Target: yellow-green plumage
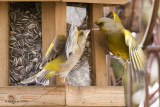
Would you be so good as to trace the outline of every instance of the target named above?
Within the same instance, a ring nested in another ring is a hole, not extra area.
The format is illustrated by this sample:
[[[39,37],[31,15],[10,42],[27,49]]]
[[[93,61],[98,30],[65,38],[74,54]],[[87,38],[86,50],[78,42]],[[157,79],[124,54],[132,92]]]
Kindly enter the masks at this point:
[[[57,57],[46,65],[44,68],[45,69],[50,71],[54,71],[59,72],[60,68],[60,66],[61,64],[66,62],[67,60],[65,56],[63,55],[61,55]]]
[[[96,21],[96,23],[99,27],[101,32],[102,31],[105,35],[105,37],[107,46],[109,49],[113,54],[113,55],[118,56],[124,59],[130,59],[131,62],[133,67],[133,70],[138,73],[138,72],[142,73],[142,72],[146,71],[147,59],[147,58],[143,51],[135,39],[130,32],[126,29],[125,29],[121,23],[121,21],[118,16],[115,12],[112,12],[113,16],[113,19],[109,18],[101,18]]]

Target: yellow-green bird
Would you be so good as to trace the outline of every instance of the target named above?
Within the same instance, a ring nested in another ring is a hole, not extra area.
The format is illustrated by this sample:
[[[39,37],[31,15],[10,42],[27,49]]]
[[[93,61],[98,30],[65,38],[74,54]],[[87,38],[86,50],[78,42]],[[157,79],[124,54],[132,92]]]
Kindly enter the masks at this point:
[[[40,69],[42,69],[46,64],[54,59],[64,51],[67,38],[65,35],[57,35],[57,37],[56,35],[54,39],[47,50],[46,54],[45,55],[42,60],[41,64],[40,65]]]
[[[113,55],[121,57],[121,58],[126,60],[130,59],[131,65],[132,63],[133,70],[135,75],[133,75],[138,77],[136,78],[140,80],[140,79],[139,75],[144,73],[146,70],[147,62],[147,58],[142,49],[135,39],[132,35],[130,31],[124,28],[119,17],[118,16],[115,12],[112,12],[113,18],[114,19],[108,18],[103,18],[97,19],[95,23],[99,26],[101,32],[102,31],[104,33],[107,46],[109,49],[113,54]]]
[[[67,40],[67,42],[60,44],[65,46],[58,46],[61,47],[65,47],[66,44],[67,51],[63,51],[61,54],[56,57],[51,61],[47,63],[46,62],[48,61],[48,57],[46,57],[44,63],[41,64],[44,65],[43,69],[38,73],[33,76],[28,78],[28,79],[22,81],[21,83],[26,84],[26,83],[30,83],[34,81],[37,83],[44,85],[48,85],[49,83],[49,78],[54,75],[60,75],[61,78],[62,76],[62,82],[65,82],[65,80],[72,68],[76,65],[80,58],[83,52],[83,48],[84,50],[86,40],[89,33],[89,30],[78,31],[77,27],[76,26],[72,26],[70,30],[70,32],[69,36]],[[51,56],[53,59],[54,54],[50,54],[53,52],[56,52],[54,51],[53,51],[55,44],[54,46],[53,42],[52,42],[45,55],[46,56]],[[63,40],[60,40],[65,36],[60,36],[61,39],[58,39],[61,41]],[[72,42],[73,43],[68,43],[68,42]],[[68,49],[69,51],[69,56],[68,53]],[[68,55],[68,58],[65,56]],[[55,39],[54,41],[56,41]],[[70,48],[71,47],[73,48]],[[57,49],[58,51],[58,48]],[[56,53],[57,55],[57,52]]]

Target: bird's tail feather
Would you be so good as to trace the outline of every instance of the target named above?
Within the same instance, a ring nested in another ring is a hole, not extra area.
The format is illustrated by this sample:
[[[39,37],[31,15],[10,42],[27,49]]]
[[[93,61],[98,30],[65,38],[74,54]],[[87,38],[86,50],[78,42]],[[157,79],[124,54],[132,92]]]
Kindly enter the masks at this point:
[[[39,72],[35,79],[36,83],[38,83],[44,85],[49,85],[49,80],[52,75],[55,74],[55,71],[46,71],[44,68],[43,70],[45,70],[40,72],[40,74]]]
[[[49,85],[49,80],[52,75],[56,73],[53,71],[48,71],[44,69],[43,69],[38,73],[36,74],[31,77],[29,77],[29,78],[22,81],[21,82],[22,84],[26,84],[34,82],[44,85]]]
[[[36,74],[20,82],[23,84],[27,84],[35,82],[35,79],[37,74]]]

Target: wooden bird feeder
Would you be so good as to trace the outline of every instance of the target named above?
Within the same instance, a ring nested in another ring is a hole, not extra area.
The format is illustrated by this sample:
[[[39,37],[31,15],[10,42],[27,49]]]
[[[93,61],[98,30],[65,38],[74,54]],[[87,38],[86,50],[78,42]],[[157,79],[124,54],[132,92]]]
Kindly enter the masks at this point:
[[[40,86],[9,86],[9,17],[8,13],[9,11],[9,7],[8,3],[12,1],[13,2],[24,2],[28,1],[37,2],[42,2],[42,52],[46,52],[47,48],[51,42],[54,35],[59,34],[66,34],[66,2],[74,2],[89,3],[89,10],[91,21],[90,23],[93,24],[95,20],[103,16],[103,4],[124,4],[130,1],[128,0],[0,0],[0,38],[1,36],[0,43],[0,76],[1,74],[0,81],[0,106],[40,106],[44,107],[45,106],[54,106],[58,107],[65,106],[125,106],[125,102],[124,87],[122,86],[109,86],[109,72],[106,62],[106,56],[104,48],[100,46],[99,42],[104,40],[102,36],[96,36],[99,35],[103,35],[98,31],[92,31],[91,34],[92,51],[93,69],[93,75],[95,73],[94,86],[88,86],[84,87],[80,86],[61,86],[61,80],[57,77],[57,86],[46,86],[48,87]]]

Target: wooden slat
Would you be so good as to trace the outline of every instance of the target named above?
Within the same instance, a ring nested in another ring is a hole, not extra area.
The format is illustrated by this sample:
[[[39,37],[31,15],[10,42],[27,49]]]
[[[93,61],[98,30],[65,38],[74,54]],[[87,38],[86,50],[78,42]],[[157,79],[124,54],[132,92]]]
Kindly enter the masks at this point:
[[[56,30],[55,34],[58,35],[59,34],[66,35],[66,3],[58,2],[56,2],[55,17],[56,15],[55,20],[55,26]],[[56,85],[65,85],[62,83],[62,79],[58,76],[56,76]]]
[[[45,53],[53,39],[54,39],[55,35],[61,34],[66,35],[66,3],[58,2],[42,2],[42,46],[43,54]],[[61,80],[61,78],[57,77],[56,76],[56,81],[57,85],[62,85]],[[51,78],[50,81],[50,85],[53,85],[54,78]]]
[[[0,106],[19,106],[39,105],[43,106],[48,105],[65,105],[65,88],[63,87],[31,87],[27,87],[23,86],[19,87],[17,86],[15,87],[1,87],[0,90]]]
[[[48,48],[50,44],[53,40],[55,36],[55,3],[53,2],[43,2],[42,5],[42,51],[43,57]]]
[[[62,2],[76,2],[89,3],[95,3],[108,4],[125,4],[129,2],[129,0],[62,0]]]
[[[43,57],[46,52],[50,44],[53,40],[55,36],[56,32],[55,19],[55,6],[56,6],[55,2],[42,2],[42,56],[43,54]],[[55,85],[54,81],[54,77],[53,76],[50,80],[50,84],[49,82],[50,85]]]
[[[93,67],[93,71],[95,75],[94,75],[96,78],[94,85],[101,86],[108,86],[108,81],[107,76],[108,78],[108,73],[106,73],[106,56],[105,49],[103,45],[103,43],[105,43],[104,39],[104,35],[99,31],[92,31],[91,34],[91,39],[92,53]],[[91,24],[93,25],[97,19],[103,17],[104,13],[103,12],[103,5],[99,4],[91,4],[90,6],[90,10],[91,16],[90,14]]]
[[[28,1],[35,2],[39,2],[40,1],[45,2],[58,1],[62,1],[60,0],[0,0],[0,2],[4,2],[8,1],[13,2],[24,2]]]
[[[69,86],[67,87],[66,88],[66,105],[69,106],[125,106],[124,91],[124,87],[102,87],[98,86],[100,87],[95,86],[85,87],[75,87]]]
[[[9,43],[9,24],[8,9],[9,9],[8,6],[8,2],[0,2],[0,76],[1,74],[0,83],[0,87],[4,86],[8,86],[8,79],[9,81],[8,77],[9,73],[8,74],[9,68],[9,45],[8,47]]]

